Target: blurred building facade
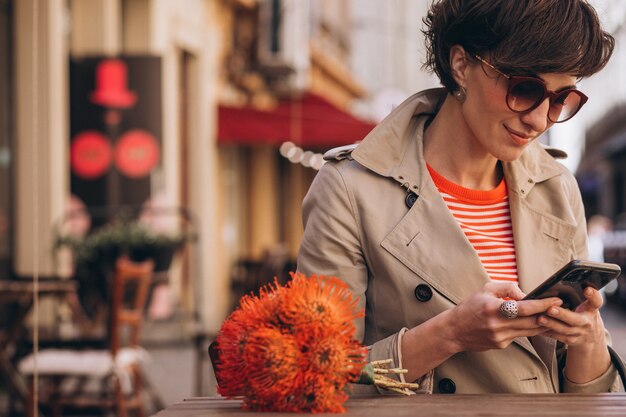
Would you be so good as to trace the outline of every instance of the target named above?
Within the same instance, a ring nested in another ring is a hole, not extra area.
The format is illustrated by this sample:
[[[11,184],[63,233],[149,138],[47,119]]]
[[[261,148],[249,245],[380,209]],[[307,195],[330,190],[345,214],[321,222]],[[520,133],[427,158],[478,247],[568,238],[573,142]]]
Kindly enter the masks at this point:
[[[300,207],[306,191],[322,163],[321,153],[335,146],[352,143],[362,138],[374,125],[352,117],[348,109],[354,100],[365,97],[367,92],[349,70],[351,21],[349,1],[307,0],[267,0],[263,1],[231,2],[225,9],[224,27],[218,120],[219,183],[221,199],[217,220],[221,228],[219,237],[226,265],[242,265],[244,276],[232,276],[235,281],[250,281],[245,275],[251,264],[260,263],[262,268],[254,270],[261,282],[271,281],[285,263],[292,269],[302,233]],[[242,285],[244,291],[252,289],[253,282]]]
[[[73,198],[70,163],[70,67],[75,62],[120,57],[158,57],[160,80],[154,87],[160,94],[160,163],[149,173],[148,197],[166,205],[187,207],[196,217],[197,250],[188,251],[187,269],[173,278],[178,299],[188,308],[199,312],[206,331],[216,331],[229,310],[232,268],[239,259],[262,261],[269,251],[279,248],[288,260],[294,260],[302,231],[299,206],[322,158],[320,153],[334,146],[359,140],[373,125],[353,117],[349,110],[353,101],[368,94],[350,71],[351,46],[350,1],[318,0],[36,0],[30,1],[0,0],[0,134],[0,264],[4,276],[59,273],[59,262],[52,254],[54,228],[67,211]],[[269,131],[257,131],[259,116],[272,126]],[[286,141],[291,148],[281,155],[280,148]]]
[[[588,215],[600,214],[613,220],[619,228],[626,229],[626,58],[626,2],[605,1],[596,1],[600,13],[616,40],[615,52],[607,67],[600,73],[583,82],[581,88],[591,97],[584,111],[581,146],[584,151],[576,171]]]
[[[29,276],[37,269],[41,275],[57,274],[59,265],[52,253],[53,230],[70,206],[70,147],[69,68],[70,60],[127,56],[159,57],[161,76],[154,87],[162,96],[160,148],[161,164],[150,173],[149,196],[161,195],[166,204],[186,207],[196,214],[199,251],[190,251],[188,277],[172,276],[178,297],[188,309],[197,309],[208,324],[224,314],[227,282],[215,278],[219,258],[217,236],[217,152],[215,144],[217,93],[219,66],[217,59],[220,38],[218,2],[196,0],[172,1],[146,0],[3,1],[9,24],[11,101],[14,105],[9,127],[11,161],[10,198],[13,207],[10,256],[13,274]]]
[[[623,138],[626,127],[624,123],[624,109],[626,105],[626,84],[625,80],[626,52],[624,45],[626,38],[626,3],[619,0],[591,0],[604,26],[616,39],[616,44],[614,54],[605,69],[591,77],[580,82],[578,87],[589,96],[589,101],[577,116],[566,123],[554,125],[547,133],[546,140],[550,145],[565,150],[568,154],[568,158],[560,161],[577,176],[585,205],[587,218],[598,213],[617,221],[626,208],[626,162],[624,155],[626,148]]]

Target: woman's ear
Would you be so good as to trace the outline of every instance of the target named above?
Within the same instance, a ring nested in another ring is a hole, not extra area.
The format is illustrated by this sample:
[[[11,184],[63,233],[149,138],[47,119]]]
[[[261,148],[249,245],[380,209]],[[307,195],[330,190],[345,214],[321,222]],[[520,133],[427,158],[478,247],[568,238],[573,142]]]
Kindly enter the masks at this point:
[[[467,70],[469,66],[468,58],[465,51],[463,47],[459,45],[453,45],[450,50],[450,62],[451,74],[458,86],[462,87],[466,87]]]

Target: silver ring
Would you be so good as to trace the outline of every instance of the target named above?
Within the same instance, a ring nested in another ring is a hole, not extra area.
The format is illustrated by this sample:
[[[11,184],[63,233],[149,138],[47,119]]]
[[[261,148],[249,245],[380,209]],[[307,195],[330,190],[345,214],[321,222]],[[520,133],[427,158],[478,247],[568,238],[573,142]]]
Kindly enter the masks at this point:
[[[513,319],[517,318],[519,313],[518,306],[517,302],[513,300],[505,300],[500,306],[499,311],[502,317],[509,319]]]

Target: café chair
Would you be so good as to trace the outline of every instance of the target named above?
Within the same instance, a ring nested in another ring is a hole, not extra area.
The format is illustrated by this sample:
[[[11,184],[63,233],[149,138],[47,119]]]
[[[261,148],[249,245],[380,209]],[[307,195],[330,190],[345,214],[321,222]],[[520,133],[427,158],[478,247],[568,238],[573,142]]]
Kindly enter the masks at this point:
[[[140,348],[139,343],[140,330],[145,304],[153,270],[153,261],[135,263],[124,257],[117,260],[114,276],[110,315],[109,349],[103,350],[46,349],[39,352],[36,359],[33,354],[27,356],[19,362],[18,369],[29,380],[30,394],[27,415],[33,412],[34,401],[33,384],[35,365],[38,369],[39,381],[38,406],[47,406],[53,416],[61,416],[62,407],[112,410],[116,416],[127,417],[129,410],[134,410],[139,417],[144,417],[143,400],[143,386],[141,364],[147,353]]]
[[[218,369],[220,361],[220,354],[218,346],[217,341],[212,341],[208,347],[208,352],[211,363],[215,377],[217,386],[219,386],[220,382],[218,374]]]

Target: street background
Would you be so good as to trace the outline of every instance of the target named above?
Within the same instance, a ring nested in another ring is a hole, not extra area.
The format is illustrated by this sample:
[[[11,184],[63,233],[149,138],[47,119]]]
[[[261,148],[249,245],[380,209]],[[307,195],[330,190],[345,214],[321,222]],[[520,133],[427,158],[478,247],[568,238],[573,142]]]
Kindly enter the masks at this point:
[[[168,405],[194,395],[213,395],[216,387],[205,349],[241,296],[274,279],[285,282],[294,265],[302,232],[301,203],[329,148],[358,142],[399,103],[415,92],[439,85],[433,76],[423,70],[424,40],[420,29],[430,1],[424,0],[0,0],[0,281],[31,281],[35,276],[79,281],[79,297],[87,314],[95,318],[98,306],[107,308],[107,279],[118,253],[147,254],[165,262],[154,275],[140,344],[151,353],[144,368],[155,393]],[[622,0],[593,0],[601,20],[617,41],[613,58],[604,70],[578,85],[591,99],[569,123],[554,126],[540,141],[568,152],[563,164],[577,177],[586,210],[593,259],[619,263],[626,270],[626,2]],[[66,340],[80,337],[72,310],[64,303],[44,299],[38,319],[42,336]],[[602,313],[616,349],[626,355],[626,277],[622,277]],[[30,314],[21,329],[20,344],[32,343],[35,319]],[[0,377],[0,417],[10,396],[5,379]],[[11,310],[0,304],[0,330],[11,322]],[[8,345],[9,356],[22,351]]]

